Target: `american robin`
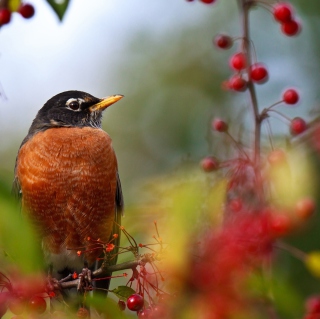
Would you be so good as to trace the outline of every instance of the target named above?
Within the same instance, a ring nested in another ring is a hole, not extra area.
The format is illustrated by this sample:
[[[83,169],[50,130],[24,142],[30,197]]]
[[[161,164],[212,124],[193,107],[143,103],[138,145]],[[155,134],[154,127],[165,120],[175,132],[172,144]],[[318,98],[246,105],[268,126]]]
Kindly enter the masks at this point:
[[[22,208],[33,224],[42,246],[46,263],[56,271],[61,273],[65,270],[78,271],[83,268],[85,261],[91,268],[102,253],[102,249],[89,249],[87,237],[107,243],[114,232],[118,233],[118,226],[114,227],[114,220],[119,224],[123,208],[123,200],[117,162],[111,139],[107,133],[101,129],[102,112],[109,106],[121,99],[123,95],[115,95],[100,99],[82,91],[67,91],[56,95],[47,101],[39,111],[21,145],[16,159],[14,189],[20,194],[22,202]],[[79,257],[77,253],[78,247],[87,247],[88,252]]]

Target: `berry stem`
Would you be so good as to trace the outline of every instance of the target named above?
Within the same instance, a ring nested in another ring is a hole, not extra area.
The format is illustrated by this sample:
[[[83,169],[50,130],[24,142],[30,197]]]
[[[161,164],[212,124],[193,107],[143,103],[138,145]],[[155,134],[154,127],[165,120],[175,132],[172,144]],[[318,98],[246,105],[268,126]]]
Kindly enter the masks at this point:
[[[254,131],[254,145],[253,160],[256,179],[258,192],[259,197],[263,198],[262,181],[260,171],[260,163],[261,141],[261,124],[262,120],[259,111],[258,102],[255,87],[253,83],[251,78],[249,76],[248,83],[248,89],[250,97],[251,106],[253,113],[255,126]],[[242,24],[243,40],[243,50],[246,57],[246,65],[247,73],[250,74],[250,68],[252,64],[251,42],[250,35],[250,28],[249,17],[250,9],[254,1],[250,0],[238,0],[239,11]]]

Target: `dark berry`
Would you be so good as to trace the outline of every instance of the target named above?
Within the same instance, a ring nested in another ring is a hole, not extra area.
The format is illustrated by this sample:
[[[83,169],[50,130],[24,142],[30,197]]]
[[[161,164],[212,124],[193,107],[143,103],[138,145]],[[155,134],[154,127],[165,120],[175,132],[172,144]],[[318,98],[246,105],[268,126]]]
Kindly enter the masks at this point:
[[[219,163],[217,159],[215,157],[211,156],[207,156],[201,161],[201,165],[202,169],[206,172],[209,172],[217,170],[219,167]]]
[[[290,130],[292,135],[297,135],[303,133],[307,128],[307,124],[304,119],[300,118],[301,117],[297,117],[293,119],[292,120],[290,126]]]
[[[144,304],[144,300],[142,296],[138,294],[132,294],[132,295],[128,297],[127,301],[127,305],[128,309],[134,311],[138,311],[142,309]]]
[[[5,8],[1,8],[0,11],[0,26],[4,25],[9,23],[11,19],[11,11],[9,9]]]
[[[216,0],[199,0],[202,2],[208,4],[214,3]]]
[[[46,303],[45,299],[39,296],[33,296],[29,301],[27,305],[27,307],[28,311],[32,313],[41,314],[45,312],[46,308]]]
[[[251,80],[259,84],[263,84],[264,83],[268,80],[268,73],[267,69],[263,64],[259,63],[256,63],[251,66],[250,74]]]
[[[124,311],[126,308],[126,304],[123,300],[119,300],[118,302],[118,306],[121,311]]]
[[[246,66],[246,59],[245,55],[241,52],[239,52],[235,54],[230,58],[230,63],[229,63],[232,69],[239,71],[245,68]]]
[[[232,38],[230,36],[222,34],[218,34],[215,38],[214,40],[214,44],[219,48],[224,49],[228,49],[232,46],[233,42]]]
[[[18,11],[21,15],[23,18],[27,19],[31,18],[34,14],[35,13],[35,9],[34,9],[33,5],[26,3],[22,3],[19,8]]]
[[[293,89],[287,89],[283,94],[283,101],[288,104],[295,104],[297,103],[299,99],[299,95],[297,91]]]
[[[292,20],[292,9],[290,5],[286,3],[279,3],[274,6],[273,11],[274,18],[279,22],[282,23],[288,22]]]
[[[226,132],[228,129],[228,124],[224,121],[218,118],[217,118],[213,120],[212,124],[212,128],[217,131],[220,132]]]
[[[294,20],[292,20],[281,24],[281,29],[284,34],[288,36],[293,36],[297,35],[300,31],[301,30],[301,26],[300,23]]]

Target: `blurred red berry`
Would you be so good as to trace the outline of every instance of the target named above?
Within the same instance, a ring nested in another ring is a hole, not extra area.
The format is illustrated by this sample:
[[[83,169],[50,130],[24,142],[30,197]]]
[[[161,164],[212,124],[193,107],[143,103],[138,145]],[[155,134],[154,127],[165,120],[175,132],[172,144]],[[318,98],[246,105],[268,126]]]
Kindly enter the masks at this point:
[[[316,314],[314,313],[320,314],[320,295],[316,295],[309,297],[305,302],[305,306],[307,313],[312,314]]]
[[[26,307],[26,301],[24,299],[16,297],[9,302],[9,306],[8,307],[11,312],[16,315],[20,315],[25,311]]]
[[[217,170],[219,167],[219,163],[217,159],[215,157],[211,156],[207,156],[201,161],[201,165],[202,169],[206,172],[209,172]]]
[[[139,319],[150,319],[155,317],[153,317],[153,313],[152,308],[148,307],[144,309],[142,309],[139,311],[137,313]]]
[[[233,42],[232,38],[230,36],[222,34],[218,34],[215,38],[214,40],[214,44],[219,48],[224,49],[228,49],[232,46]]]
[[[302,198],[304,199],[300,199],[296,204],[295,209],[297,216],[303,219],[308,219],[314,212],[316,207],[315,204],[314,200],[311,198]]]
[[[269,76],[268,73],[267,69],[263,64],[259,63],[256,63],[251,66],[250,75],[251,79],[258,84],[262,84],[266,82],[267,81]]]
[[[144,305],[144,300],[142,296],[138,294],[132,294],[132,295],[128,297],[127,301],[127,305],[128,309],[134,311],[138,311],[142,309]]]
[[[293,36],[297,35],[300,31],[301,30],[301,26],[300,23],[295,20],[292,20],[281,24],[281,29],[284,34],[288,36]]]
[[[199,0],[202,2],[208,4],[214,3],[216,0]]]
[[[82,307],[77,311],[77,318],[82,318],[84,319],[89,318],[89,314],[88,310]]]
[[[307,128],[307,124],[304,119],[300,118],[301,117],[297,117],[293,119],[292,120],[290,126],[290,130],[292,135],[297,135],[303,133]]]
[[[239,71],[245,68],[246,66],[246,59],[245,55],[241,52],[237,52],[239,53],[234,54],[230,59],[229,63],[231,68],[237,71]]]
[[[27,19],[31,18],[34,14],[35,13],[35,9],[34,9],[33,5],[32,5],[28,3],[22,3],[19,8],[18,11],[21,15],[23,18]]]
[[[283,94],[283,101],[288,104],[295,104],[297,103],[299,99],[299,95],[297,91],[293,89],[287,89]]]
[[[27,310],[32,313],[41,314],[45,312],[47,306],[44,298],[39,296],[34,296],[29,299],[27,306]]]
[[[291,6],[287,3],[277,3],[273,8],[273,13],[274,17],[277,21],[281,23],[288,22],[292,20],[293,11]]]
[[[153,311],[152,315],[152,319],[158,319],[167,318],[168,313],[167,309],[164,305],[160,304],[156,304],[158,305],[154,305],[152,309]]]
[[[275,165],[282,164],[286,162],[286,155],[284,151],[280,149],[276,149],[269,153],[268,157],[268,161],[270,165]]]
[[[220,132],[226,132],[228,129],[228,124],[224,121],[218,118],[217,118],[213,120],[212,124],[212,128],[217,131]]]
[[[243,203],[241,199],[239,198],[236,198],[232,199],[229,203],[228,207],[229,207],[231,211],[236,212],[242,211],[241,210],[243,206]]]
[[[270,224],[271,232],[275,237],[280,237],[286,235],[291,231],[292,227],[292,222],[289,216],[285,213],[280,213],[272,216]]]
[[[236,74],[237,75],[232,76],[230,80],[229,79],[230,88],[236,91],[241,92],[245,91],[247,88],[247,81],[242,78],[241,76]]]
[[[126,304],[123,300],[119,300],[118,302],[118,306],[121,311],[124,311],[126,308]]]
[[[5,8],[1,8],[0,11],[0,26],[4,25],[9,23],[11,19],[11,11],[9,9]]]

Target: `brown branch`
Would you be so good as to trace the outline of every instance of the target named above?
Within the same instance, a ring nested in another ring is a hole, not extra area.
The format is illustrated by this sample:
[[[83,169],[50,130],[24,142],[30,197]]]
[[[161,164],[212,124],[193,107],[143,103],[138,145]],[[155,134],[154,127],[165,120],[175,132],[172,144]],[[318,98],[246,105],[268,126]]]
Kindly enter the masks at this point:
[[[142,258],[135,260],[130,261],[115,265],[108,266],[104,264],[98,269],[92,272],[92,279],[106,276],[110,275],[110,273],[117,271],[128,269],[135,269],[136,267],[140,265],[144,265],[147,263],[151,261],[151,259],[147,256],[143,256]],[[53,283],[53,287],[56,289],[64,289],[77,288],[79,283],[79,279],[72,280],[70,281],[65,281],[65,279],[61,280],[63,281],[58,281]],[[71,275],[67,277],[65,277],[69,279],[73,276]]]

